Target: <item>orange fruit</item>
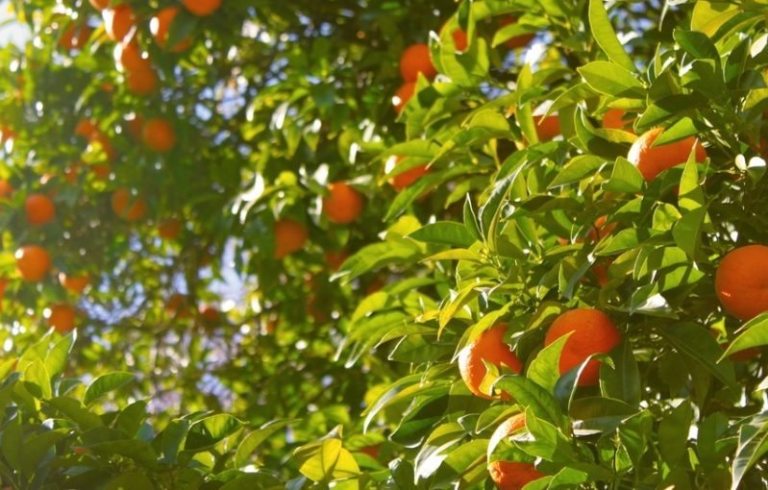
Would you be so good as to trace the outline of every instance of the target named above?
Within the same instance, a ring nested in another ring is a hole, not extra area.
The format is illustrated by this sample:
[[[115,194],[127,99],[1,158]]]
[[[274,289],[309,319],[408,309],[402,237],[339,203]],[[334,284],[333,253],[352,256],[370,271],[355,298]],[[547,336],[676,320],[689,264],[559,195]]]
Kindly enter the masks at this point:
[[[10,183],[6,180],[0,180],[0,199],[10,199],[14,191],[14,189]]]
[[[617,225],[615,222],[607,223],[607,216],[604,215],[597,218],[588,232],[587,236],[590,242],[596,242],[608,236],[616,229]]]
[[[168,314],[174,317],[181,318],[185,318],[189,316],[189,308],[187,296],[179,293],[174,293],[168,298],[165,309]]]
[[[51,306],[44,311],[44,315],[48,322],[49,326],[54,328],[54,330],[62,334],[68,333],[74,328],[76,316],[76,311],[70,304],[60,303]]]
[[[8,279],[4,277],[0,277],[0,311],[2,311],[2,300],[4,296],[8,283]]]
[[[538,471],[532,463],[503,461],[494,461],[488,465],[488,470],[492,480],[500,490],[520,490],[527,484],[532,481],[542,478],[544,474]]]
[[[708,157],[704,148],[695,137],[691,136],[678,141],[657,146],[653,146],[656,139],[663,133],[664,129],[658,127],[649,130],[637,138],[630,148],[627,159],[640,171],[646,181],[650,181],[663,171],[686,162],[692,150],[695,150],[695,158],[697,162],[702,162]]]
[[[111,161],[115,159],[117,155],[117,153],[112,144],[108,136],[98,130],[92,133],[90,139],[89,148],[97,147],[103,152],[107,159],[107,160]]]
[[[17,249],[14,255],[17,268],[23,280],[30,282],[38,282],[44,278],[51,268],[51,260],[49,254],[43,247],[36,245],[26,245]]]
[[[518,413],[507,419],[498,426],[491,436],[488,445],[496,448],[502,440],[516,433],[526,430],[526,418],[524,413]]]
[[[107,164],[91,164],[90,168],[93,173],[98,180],[104,181],[108,180],[111,170],[110,166]]]
[[[511,38],[505,42],[505,46],[511,49],[516,49],[521,48],[527,46],[530,41],[536,36],[531,33],[527,34],[524,34],[517,36]],[[517,23],[518,19],[514,16],[509,16],[502,18],[499,22],[501,26],[504,26]]]
[[[212,306],[208,305],[203,307],[202,307],[200,311],[200,315],[203,321],[208,324],[214,324],[220,321],[220,313],[217,308]]]
[[[180,52],[190,48],[192,41],[189,37],[179,41],[173,46],[170,47],[166,46],[171,26],[180,11],[179,7],[175,6],[171,6],[162,9],[150,20],[150,30],[157,44],[162,48],[174,52]]]
[[[29,224],[36,226],[44,225],[52,221],[55,217],[55,206],[52,200],[46,195],[37,193],[29,195],[26,199],[25,206],[26,219]]]
[[[416,86],[415,82],[406,82],[398,88],[392,100],[392,102],[396,112],[399,114],[403,109],[408,102],[414,95]]]
[[[325,260],[330,270],[334,272],[338,270],[344,262],[350,255],[344,250],[327,250],[324,255]]]
[[[125,117],[125,126],[127,131],[133,138],[137,140],[141,140],[143,132],[144,119],[140,114],[131,113]]]
[[[399,192],[411,185],[428,172],[427,165],[420,165],[411,168],[394,176],[390,182],[394,189]],[[402,159],[402,157],[397,157],[397,165]]]
[[[148,95],[156,90],[158,82],[157,76],[152,68],[146,68],[148,69],[127,70],[124,77],[127,89],[132,93],[136,95]]]
[[[592,267],[592,271],[599,286],[604,287],[610,280],[609,272],[610,263],[612,262],[606,260],[595,262]]]
[[[62,287],[74,293],[79,294],[83,292],[90,282],[90,278],[88,274],[77,275],[73,275],[62,272],[58,273],[58,280]]]
[[[416,82],[420,72],[426,78],[431,80],[438,73],[431,61],[429,48],[427,44],[420,43],[411,45],[404,50],[400,59],[400,69],[403,80],[407,82]]]
[[[11,140],[15,139],[17,133],[13,129],[8,126],[4,125],[0,125],[0,143],[4,143]]]
[[[378,459],[379,453],[379,447],[375,445],[369,445],[371,446],[366,446],[362,448],[358,451],[365,454],[374,459]]]
[[[536,131],[538,138],[542,143],[550,140],[561,134],[561,130],[559,118],[557,115],[551,115],[549,116],[535,116],[533,117],[536,128]]]
[[[158,225],[158,233],[161,238],[168,240],[173,240],[177,238],[181,232],[182,228],[182,224],[180,220],[176,218],[169,218],[161,221]]]
[[[768,246],[762,245],[747,245],[735,249],[726,254],[720,262],[715,275],[715,287],[716,293],[725,311],[742,320],[748,320],[768,310]]]
[[[592,354],[604,354],[609,352],[621,342],[621,334],[608,315],[598,310],[589,308],[578,308],[566,312],[557,317],[549,328],[545,338],[545,346],[549,345],[562,336],[573,332],[567,340],[561,353],[559,364],[559,370],[561,375],[578,366]],[[578,382],[578,386],[592,386],[598,383],[600,362],[593,359],[586,365]]]
[[[84,118],[79,120],[75,127],[75,134],[89,140],[93,137],[93,135],[99,132],[98,126],[95,121],[91,119]]]
[[[282,219],[275,222],[274,229],[275,250],[273,255],[277,259],[281,259],[303,248],[308,238],[308,234],[306,228],[299,222],[289,219]]]
[[[102,10],[102,15],[104,23],[104,28],[109,38],[116,41],[121,41],[135,28],[136,18],[132,8],[126,4],[122,4],[114,7]]]
[[[151,64],[146,54],[142,52],[138,44],[134,41],[122,42],[116,44],[113,53],[116,66],[119,71],[130,71],[151,70]]]
[[[618,129],[628,131],[632,131],[632,122],[624,119],[626,113],[623,109],[612,108],[605,112],[602,117],[602,126],[606,129]]]
[[[182,0],[183,4],[188,11],[197,16],[206,16],[211,14],[220,8],[222,0]]]
[[[99,10],[103,10],[109,7],[110,3],[111,0],[89,0],[90,4],[96,9]]]
[[[461,377],[470,391],[476,396],[488,399],[492,398],[489,393],[482,392],[481,385],[487,372],[484,362],[493,364],[499,368],[504,365],[516,373],[520,373],[522,369],[522,364],[518,358],[504,341],[503,337],[507,329],[507,324],[498,324],[486,330],[477,338],[461,350],[458,359],[458,365]]]
[[[174,128],[168,121],[162,118],[150,118],[143,124],[142,133],[142,142],[150,149],[157,152],[164,153],[173,149],[176,143],[176,137]]]
[[[62,49],[69,50],[79,50],[86,44],[90,37],[93,29],[86,24],[70,23],[65,29],[59,39],[58,44]]]
[[[145,200],[140,196],[134,196],[128,188],[119,188],[112,193],[111,204],[113,210],[118,217],[130,222],[134,222],[143,219],[147,212],[147,205]]]
[[[468,40],[467,33],[463,29],[459,28],[455,28],[451,33],[454,44],[455,49],[460,52],[465,51],[468,45]]]
[[[361,215],[364,203],[362,195],[350,186],[343,182],[334,182],[329,185],[329,194],[323,198],[323,212],[329,221],[338,224],[345,224],[353,222]]]

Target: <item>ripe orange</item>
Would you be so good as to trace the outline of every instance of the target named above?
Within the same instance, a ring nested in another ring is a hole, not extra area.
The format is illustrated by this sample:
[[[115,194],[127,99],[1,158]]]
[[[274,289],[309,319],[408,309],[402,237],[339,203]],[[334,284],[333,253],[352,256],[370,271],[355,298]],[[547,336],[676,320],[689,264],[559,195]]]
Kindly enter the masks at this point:
[[[197,16],[206,16],[211,14],[220,8],[222,0],[181,0],[187,10]]]
[[[103,152],[107,159],[107,160],[112,161],[116,158],[117,154],[108,136],[97,129],[91,135],[89,142],[89,149],[96,147]]]
[[[632,122],[624,119],[626,113],[623,109],[612,108],[603,114],[602,119],[602,127],[608,129],[618,129],[632,132]]]
[[[55,217],[55,206],[52,200],[47,195],[41,194],[30,194],[25,201],[25,207],[26,219],[29,224],[36,226],[44,225],[52,221]]]
[[[550,327],[545,338],[545,345],[549,345],[562,336],[573,332],[566,342],[561,353],[559,364],[559,372],[563,374],[578,366],[592,354],[602,354],[610,352],[621,340],[621,334],[608,315],[598,310],[589,308],[578,308],[564,313],[557,317]],[[578,386],[592,386],[598,383],[600,362],[593,359],[586,365],[578,382]]]
[[[0,144],[4,144],[8,141],[14,140],[17,134],[13,129],[6,125],[0,125]]]
[[[37,282],[43,279],[47,274],[51,267],[51,260],[49,254],[43,247],[36,245],[26,245],[17,249],[14,255],[16,262],[17,268],[23,280],[30,282]]]
[[[330,270],[334,272],[338,270],[344,262],[350,255],[344,250],[327,250],[324,255],[325,260]]]
[[[154,151],[164,153],[173,149],[176,143],[176,137],[174,128],[166,119],[160,118],[152,118],[147,120],[143,125],[142,132],[142,139],[145,145],[150,149]]]
[[[203,321],[207,324],[214,324],[220,321],[220,313],[217,308],[209,305],[200,308],[200,315]]]
[[[132,8],[126,4],[122,4],[111,8],[103,9],[102,14],[105,30],[110,39],[116,41],[121,41],[135,28],[136,18]]]
[[[78,50],[82,49],[89,39],[92,32],[92,28],[86,24],[70,23],[65,29],[59,39],[58,45],[65,50]]]
[[[90,282],[90,276],[86,273],[79,275],[73,275],[62,272],[58,273],[58,280],[62,287],[74,293],[79,294],[83,292]]]
[[[127,89],[132,93],[136,95],[148,95],[156,90],[158,83],[157,75],[155,74],[154,70],[150,68],[145,69],[127,70],[125,73],[124,77]]]
[[[76,316],[76,311],[70,304],[60,303],[51,306],[44,311],[44,315],[47,319],[49,326],[53,327],[55,331],[64,334],[69,332],[74,328]]]
[[[531,33],[527,34],[524,34],[517,36],[511,38],[505,42],[505,46],[511,49],[516,49],[521,48],[527,46],[530,41],[536,36]],[[517,23],[518,19],[514,16],[509,16],[502,18],[499,22],[501,26],[504,26]]]
[[[144,119],[140,114],[130,113],[125,118],[125,126],[127,131],[133,138],[137,140],[141,140],[143,132]]]
[[[403,109],[408,102],[414,95],[416,86],[415,82],[407,82],[399,87],[392,100],[392,102],[396,112],[399,114]]]
[[[168,299],[165,308],[166,311],[170,316],[178,318],[184,318],[188,317],[190,312],[189,309],[188,299],[186,295],[178,293],[173,293]]]
[[[411,168],[394,176],[390,182],[394,189],[399,192],[411,185],[428,172],[427,165],[420,165]],[[397,165],[402,159],[402,157],[397,157]]]
[[[173,46],[170,47],[166,46],[171,26],[180,11],[179,7],[175,6],[171,6],[162,9],[150,20],[150,30],[157,44],[162,48],[174,52],[181,52],[189,48],[193,41],[188,37],[179,41]]]
[[[119,71],[130,71],[151,70],[151,64],[146,53],[142,52],[138,44],[135,41],[125,42],[116,43],[113,53],[116,66]]]
[[[143,219],[147,212],[147,205],[145,200],[140,196],[136,196],[132,195],[130,190],[126,188],[119,188],[112,193],[111,204],[113,210],[118,217],[130,222],[134,222]]]
[[[363,198],[361,194],[344,182],[334,182],[329,185],[329,194],[323,198],[323,212],[329,221],[339,224],[345,224],[353,222],[361,215],[363,208]]]
[[[413,82],[417,81],[419,73],[422,73],[426,78],[431,80],[438,73],[431,61],[429,48],[427,44],[413,44],[406,48],[403,52],[400,59],[400,69],[403,80],[407,82]]]
[[[490,399],[490,395],[480,389],[487,372],[484,362],[493,364],[500,368],[503,364],[517,374],[522,371],[522,363],[505,342],[503,338],[508,326],[504,324],[498,324],[485,331],[476,339],[461,350],[458,359],[458,365],[461,376],[469,390],[478,397]]]
[[[274,229],[274,237],[275,243],[274,258],[281,259],[303,248],[308,238],[308,234],[304,225],[296,221],[289,219],[282,219],[275,222]]]
[[[561,130],[559,118],[557,115],[544,116],[534,116],[534,122],[536,126],[536,132],[539,140],[543,142],[551,140],[561,134]]]
[[[762,245],[747,245],[732,250],[721,260],[715,275],[715,285],[716,293],[725,311],[742,320],[748,320],[768,310],[768,246]]]
[[[627,159],[641,172],[646,181],[650,181],[663,171],[683,163],[687,161],[692,149],[695,149],[695,158],[697,162],[702,162],[708,157],[704,148],[695,137],[691,136],[675,142],[657,146],[653,146],[655,140],[663,133],[664,128],[656,127],[642,134],[632,145],[629,151]]]
[[[158,233],[161,238],[168,240],[174,240],[178,237],[181,232],[182,228],[182,224],[180,220],[176,218],[169,218],[161,221],[158,225]]]
[[[91,164],[90,168],[93,173],[98,180],[104,181],[108,180],[111,170],[110,166],[107,164]]]
[[[103,10],[109,7],[110,3],[110,0],[89,0],[90,4],[96,9],[99,10]]]
[[[365,454],[374,459],[378,459],[379,455],[379,447],[376,445],[370,445],[364,447],[359,450],[361,453]]]
[[[500,490],[520,490],[527,484],[532,481],[542,478],[544,474],[538,471],[532,463],[503,461],[494,461],[487,466],[492,480]]]
[[[597,218],[588,232],[587,236],[590,242],[596,242],[608,236],[616,229],[617,225],[615,222],[607,223],[607,216],[604,215]]]
[[[13,195],[14,189],[10,183],[6,180],[0,180],[0,199],[8,199]]]
[[[466,32],[460,28],[455,28],[451,33],[454,44],[455,49],[460,52],[464,52],[468,45],[468,38]]]
[[[0,311],[2,311],[2,300],[4,297],[5,291],[9,282],[7,278],[3,277],[0,277]]]
[[[84,118],[79,120],[75,127],[75,134],[89,140],[99,131],[98,127],[95,121],[91,119]]]

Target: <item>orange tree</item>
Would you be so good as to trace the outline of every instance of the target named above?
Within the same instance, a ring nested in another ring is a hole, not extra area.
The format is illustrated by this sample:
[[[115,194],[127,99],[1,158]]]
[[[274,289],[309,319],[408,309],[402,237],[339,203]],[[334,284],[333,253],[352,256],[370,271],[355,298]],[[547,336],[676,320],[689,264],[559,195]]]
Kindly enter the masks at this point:
[[[2,130],[0,291],[4,356],[0,365],[0,480],[9,488],[558,488],[760,488],[766,483],[763,345],[768,344],[768,187],[765,174],[768,98],[765,2],[630,2],[608,5],[599,0],[487,0],[448,2],[139,0],[14,1],[11,12],[30,33],[0,51],[0,126]]]

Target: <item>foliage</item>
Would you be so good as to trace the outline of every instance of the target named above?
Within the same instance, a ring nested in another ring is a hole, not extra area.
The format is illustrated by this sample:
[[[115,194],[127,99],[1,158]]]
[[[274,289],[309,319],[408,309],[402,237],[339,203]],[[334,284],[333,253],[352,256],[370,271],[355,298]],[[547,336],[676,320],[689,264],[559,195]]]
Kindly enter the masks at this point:
[[[97,1],[13,0],[13,13],[30,29],[31,39],[0,50],[1,177],[14,191],[0,190],[3,358],[0,368],[0,481],[11,488],[394,488],[492,488],[487,463],[504,459],[532,463],[543,476],[524,488],[757,488],[766,485],[765,352],[768,313],[743,321],[723,311],[715,291],[714,274],[723,255],[744,244],[768,244],[766,154],[768,95],[768,36],[765,1],[618,2],[555,0],[257,2],[227,0],[213,14],[199,18],[181,6],[163,46],[190,45],[188,50],[165,49],[153,40],[149,19],[173,0],[127,1],[138,19],[128,35],[149,58],[118,64]],[[579,367],[561,374],[557,363],[569,340],[543,344],[555,316],[576,308],[595,308],[607,314],[622,334],[610,353],[594,352]],[[491,399],[474,396],[459,376],[458,353],[497,323],[507,324],[506,341],[525,367],[520,375],[487,360],[483,388],[504,394]],[[629,151],[639,134],[662,126],[656,146],[698,138],[707,151],[701,164],[697,152],[653,178],[645,178]],[[402,85],[399,55],[413,43],[428,43],[437,78],[418,76],[413,97],[397,112],[391,99]],[[344,181],[363,196],[362,214],[351,223],[333,223],[325,213],[330,183]],[[44,246],[54,269],[38,282],[21,280],[13,252],[28,243]],[[52,223],[31,224],[25,213],[26,196],[42,193],[56,204]],[[78,306],[77,329],[49,328],[44,312],[64,303]],[[276,242],[275,224],[285,219],[302,225],[290,254]],[[169,120],[172,136],[135,132],[135,118]],[[57,272],[91,278],[83,294],[53,280]],[[577,379],[590,360],[601,361],[599,385],[586,387]],[[524,412],[525,428],[511,436],[493,433],[503,421]],[[68,27],[85,23],[93,28],[82,45],[68,45]],[[134,76],[157,75],[157,89],[137,92]],[[608,110],[622,114],[624,127],[607,127]],[[130,189],[128,201],[116,206],[113,192]],[[168,231],[167,220],[179,220],[180,232]],[[147,206],[133,218],[128,205]]]

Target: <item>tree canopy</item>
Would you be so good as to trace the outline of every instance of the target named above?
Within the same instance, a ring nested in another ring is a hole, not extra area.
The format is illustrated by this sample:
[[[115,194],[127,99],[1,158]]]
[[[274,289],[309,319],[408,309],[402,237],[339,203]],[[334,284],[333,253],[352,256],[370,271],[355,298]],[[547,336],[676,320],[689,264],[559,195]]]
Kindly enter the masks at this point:
[[[766,488],[768,296],[768,33],[766,0],[605,2],[598,0],[327,1],[167,0],[11,0],[12,22],[29,27],[30,37],[0,47],[0,312],[3,355],[0,360],[0,478],[4,488],[41,489],[502,488]]]

